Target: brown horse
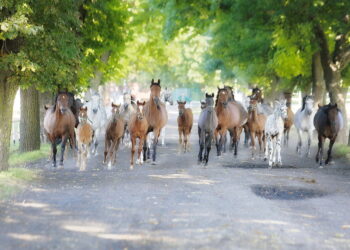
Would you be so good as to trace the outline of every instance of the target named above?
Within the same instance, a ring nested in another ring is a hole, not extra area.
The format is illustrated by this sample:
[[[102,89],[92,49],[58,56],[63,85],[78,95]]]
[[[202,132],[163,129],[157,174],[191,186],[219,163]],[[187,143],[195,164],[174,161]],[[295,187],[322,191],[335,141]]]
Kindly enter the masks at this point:
[[[325,139],[329,139],[330,141],[328,153],[328,156],[325,162],[327,164],[331,163],[332,159],[331,152],[339,131],[343,128],[343,117],[341,111],[337,108],[337,104],[331,105],[333,104],[329,104],[324,106],[320,106],[314,118],[314,125],[318,133],[318,150],[316,156],[316,162],[319,162],[320,167],[324,166],[323,165],[323,152]]]
[[[187,101],[183,102],[177,101],[178,105],[179,115],[177,119],[178,127],[179,138],[179,142],[180,150],[184,150],[182,151],[184,152],[188,151],[188,142],[189,136],[191,132],[193,124],[193,114],[191,109],[189,108],[185,108],[186,102]]]
[[[251,98],[250,103],[250,104],[248,108],[248,119],[247,124],[249,129],[251,141],[252,153],[252,159],[254,159],[255,149],[256,151],[255,142],[255,137],[259,138],[258,139],[260,152],[265,151],[265,140],[264,131],[266,119],[266,116],[263,114],[258,114],[257,107],[257,100]]]
[[[137,106],[136,113],[132,115],[129,122],[128,127],[131,137],[132,148],[131,149],[131,162],[130,169],[133,169],[135,149],[137,137],[139,139],[138,154],[136,164],[140,164],[140,166],[143,162],[142,151],[145,138],[146,139],[148,128],[148,123],[143,111],[144,109],[145,102],[141,102],[137,101]]]
[[[56,168],[56,163],[57,145],[61,143],[61,153],[60,166],[63,167],[63,163],[65,148],[68,138],[75,153],[75,133],[74,131],[76,120],[71,110],[69,104],[69,95],[65,93],[61,93],[57,95],[55,105],[47,109],[44,119],[44,129],[48,139],[50,141],[52,150],[52,166]]]
[[[234,101],[229,101],[229,91],[224,88],[222,89],[218,88],[218,92],[217,97],[216,104],[215,108],[218,119],[218,125],[215,132],[216,143],[217,151],[217,155],[220,156],[221,154],[222,148],[225,144],[227,131],[229,131],[232,136],[232,142],[234,149],[234,155],[237,155],[237,151],[241,127],[246,123],[247,119],[247,113],[240,104]]]
[[[78,155],[78,159],[77,164],[80,170],[81,171],[87,170],[86,169],[87,157],[89,148],[91,143],[92,143],[94,132],[92,127],[90,123],[88,122],[87,107],[83,108],[84,107],[81,107],[79,113],[79,124],[77,128],[77,133]]]
[[[284,121],[284,145],[288,146],[289,138],[289,136],[290,130],[294,122],[294,114],[291,108],[291,102],[292,94],[290,93],[284,93],[285,99],[286,99],[287,113],[287,117]]]
[[[120,113],[120,105],[116,105],[112,102],[112,115],[111,119],[108,123],[105,136],[105,142],[104,159],[103,163],[106,164],[108,160],[108,169],[111,169],[113,163],[113,165],[114,165],[116,161],[116,153],[119,147],[120,142],[122,137],[124,133],[124,125],[125,123],[123,118]]]
[[[161,102],[160,97],[161,86],[160,85],[160,81],[158,78],[158,82],[154,82],[154,79],[152,79],[150,88],[151,92],[149,101],[146,102],[144,109],[144,113],[148,123],[148,128],[147,135],[149,132],[153,132],[154,136],[152,144],[153,148],[152,157],[153,164],[155,164],[156,158],[156,152],[158,140],[161,130],[166,124],[168,119],[168,115],[167,113],[165,104]],[[150,150],[148,147],[146,139],[143,146],[144,152],[143,156],[145,161],[150,158]]]

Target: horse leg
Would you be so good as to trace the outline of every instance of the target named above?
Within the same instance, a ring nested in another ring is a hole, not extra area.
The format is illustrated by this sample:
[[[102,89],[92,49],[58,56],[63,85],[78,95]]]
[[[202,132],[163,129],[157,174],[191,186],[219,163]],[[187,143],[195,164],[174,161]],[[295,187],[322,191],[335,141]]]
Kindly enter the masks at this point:
[[[108,155],[108,170],[111,170],[113,164],[114,158],[114,153],[117,141],[116,143],[116,141],[112,141],[109,146]]]
[[[161,131],[161,145],[164,146],[165,146],[165,127],[163,127],[163,129]]]
[[[107,163],[107,159],[110,143],[110,142],[107,138],[106,136],[105,141],[104,157],[103,164],[106,164]]]
[[[248,147],[248,143],[250,135],[248,126],[245,124],[243,128],[244,128],[245,135],[244,142],[245,147]]]
[[[185,153],[188,152],[188,136],[189,134],[188,129],[185,129],[184,132],[184,151]]]
[[[81,156],[80,155],[81,160],[80,169],[81,171],[85,171],[86,169],[87,152],[87,145],[85,144],[81,144],[81,149],[82,151],[80,152]]]
[[[250,131],[251,145],[252,160],[254,160],[255,148],[255,131]]]
[[[143,158],[142,151],[143,147],[144,139],[142,136],[139,140],[138,153],[138,159],[137,164],[138,164],[142,165],[143,163]],[[136,143],[136,140],[135,141]]]
[[[182,139],[183,141],[182,136],[182,128],[179,127],[178,129],[179,137],[179,142],[178,149],[179,153],[181,153],[182,147]]]
[[[78,141],[77,143],[78,147],[78,151],[77,164],[76,163],[77,167],[81,168],[81,142]]]
[[[61,149],[61,153],[60,164],[58,164],[62,167],[63,167],[64,155],[66,147],[66,145],[68,138],[69,137],[65,136],[64,137],[62,140]]]
[[[136,138],[137,137],[133,136],[131,138],[132,147],[131,145],[131,158],[130,165],[130,169],[133,169],[134,159],[135,150],[136,142]],[[138,163],[138,158],[137,161],[136,163]]]
[[[55,167],[56,167],[56,162],[57,146],[56,141],[54,141],[51,143],[52,153],[52,166]]]
[[[219,146],[218,156],[221,156],[223,149],[224,145],[226,141],[225,139],[227,131],[226,129],[221,129],[220,133],[219,134],[220,137]]]
[[[113,165],[116,165],[116,155],[119,148],[120,142],[121,142],[121,138],[118,138],[113,151]]]
[[[298,152],[300,156],[301,154],[302,141],[301,134],[301,130],[297,129],[298,138],[298,142],[296,150],[297,154]]]
[[[157,129],[155,129],[154,132],[153,144],[152,147],[153,145],[152,160],[153,162],[151,163],[156,164],[156,157],[157,149],[158,139],[160,135],[161,131]]]
[[[282,140],[281,135],[278,135],[276,139],[276,146],[277,162],[277,166],[282,166],[281,151],[281,146]]]
[[[310,129],[308,132],[308,144],[307,157],[311,156],[310,155],[311,141],[312,136],[312,132]]]
[[[327,154],[328,154],[327,158],[325,162],[326,165],[331,164],[332,164],[332,158],[331,154],[333,146],[335,142],[335,139],[331,139],[329,144],[329,148]]]
[[[209,159],[209,155],[211,148],[211,142],[213,135],[212,133],[207,133],[205,136],[205,157],[204,155],[205,167],[208,163]]]
[[[217,156],[220,156],[220,141],[221,139],[220,135],[220,131],[219,129],[215,129],[214,134],[216,144],[217,152]]]
[[[147,134],[144,139],[143,148],[143,161],[146,161],[147,159],[147,148],[148,150],[147,143]]]
[[[319,135],[319,145],[320,149],[319,156],[319,163],[321,169],[323,166],[323,153],[325,138],[321,135]]]
[[[98,154],[97,148],[98,146],[98,140],[97,136],[99,135],[100,131],[99,127],[97,130],[96,128],[96,134],[93,146],[94,149],[93,152],[96,157]]]
[[[234,142],[233,140],[234,146],[234,156],[237,156],[238,146],[239,138],[239,134],[238,127],[235,127],[234,130]]]
[[[199,165],[202,161],[203,150],[205,145],[203,144],[205,143],[204,132],[202,132],[200,128],[198,128],[199,136],[199,148],[200,146],[198,157],[198,163]]]

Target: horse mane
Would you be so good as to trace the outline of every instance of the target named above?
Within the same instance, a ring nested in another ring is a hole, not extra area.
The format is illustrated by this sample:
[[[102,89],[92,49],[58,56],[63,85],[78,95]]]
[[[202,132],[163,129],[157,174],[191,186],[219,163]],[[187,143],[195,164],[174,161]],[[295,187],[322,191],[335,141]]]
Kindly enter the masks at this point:
[[[303,97],[302,102],[302,107],[301,111],[303,111],[305,109],[306,101],[307,99],[311,99],[312,97],[308,95],[307,95]]]

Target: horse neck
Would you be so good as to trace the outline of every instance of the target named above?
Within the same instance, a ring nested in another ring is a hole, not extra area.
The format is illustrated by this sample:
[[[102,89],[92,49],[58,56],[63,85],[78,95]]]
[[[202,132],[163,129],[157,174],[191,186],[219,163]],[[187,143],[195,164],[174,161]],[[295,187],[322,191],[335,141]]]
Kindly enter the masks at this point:
[[[223,102],[218,101],[216,107],[218,113],[220,113],[226,111],[227,106],[226,109],[223,104],[221,103]]]
[[[257,109],[256,107],[255,109],[251,110],[250,113],[251,116],[253,121],[257,121],[258,120]]]

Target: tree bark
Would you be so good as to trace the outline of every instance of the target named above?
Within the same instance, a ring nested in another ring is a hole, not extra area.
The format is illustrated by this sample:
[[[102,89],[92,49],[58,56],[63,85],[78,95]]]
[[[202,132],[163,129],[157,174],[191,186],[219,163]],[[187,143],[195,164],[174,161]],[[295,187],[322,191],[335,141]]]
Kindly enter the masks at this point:
[[[312,95],[314,96],[315,104],[316,108],[318,104],[322,105],[326,104],[324,103],[325,89],[325,84],[323,70],[321,62],[321,58],[319,50],[318,52],[317,52],[313,55],[312,60]]]
[[[18,89],[18,85],[14,83],[10,83],[8,80],[8,76],[9,76],[8,72],[0,71],[0,115],[1,119],[0,126],[0,171],[8,170],[9,166],[8,159],[9,161],[10,145],[10,140],[11,136],[13,107],[15,96]]]
[[[40,148],[40,122],[39,99],[39,92],[35,89],[36,88],[32,86],[27,89],[20,89],[21,109],[20,132],[20,152],[27,152],[41,149]]]

